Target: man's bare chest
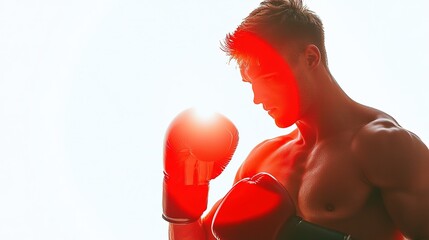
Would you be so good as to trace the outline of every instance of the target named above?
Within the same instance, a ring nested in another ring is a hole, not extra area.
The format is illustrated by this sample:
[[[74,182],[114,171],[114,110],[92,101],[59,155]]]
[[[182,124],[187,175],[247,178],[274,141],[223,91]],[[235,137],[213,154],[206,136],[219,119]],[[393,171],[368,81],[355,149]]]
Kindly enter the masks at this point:
[[[259,171],[269,172],[281,182],[286,187],[295,203],[296,207],[297,213],[308,220],[318,222],[335,221],[352,217],[367,206],[372,189],[365,182],[364,178],[355,160],[351,151],[348,139],[336,139],[331,141],[326,141],[309,148],[305,146],[292,143],[285,144],[269,154],[260,166]]]

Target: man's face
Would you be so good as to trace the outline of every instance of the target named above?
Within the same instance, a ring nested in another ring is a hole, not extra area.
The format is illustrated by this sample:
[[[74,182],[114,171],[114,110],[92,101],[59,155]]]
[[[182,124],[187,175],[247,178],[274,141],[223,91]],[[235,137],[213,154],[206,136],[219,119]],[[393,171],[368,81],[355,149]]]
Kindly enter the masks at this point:
[[[297,82],[296,78],[286,60],[274,51],[273,52],[254,61],[240,67],[241,74],[243,78],[243,81],[248,82],[252,85],[252,89],[254,94],[254,104],[263,104],[263,107],[275,121],[277,126],[281,128],[289,127],[297,121],[299,116],[300,105]]]

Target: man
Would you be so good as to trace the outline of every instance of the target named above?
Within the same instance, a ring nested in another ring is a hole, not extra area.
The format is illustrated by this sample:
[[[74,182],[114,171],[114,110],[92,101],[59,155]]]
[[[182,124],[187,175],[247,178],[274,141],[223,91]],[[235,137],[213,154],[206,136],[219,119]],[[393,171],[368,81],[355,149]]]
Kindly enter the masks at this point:
[[[269,173],[287,189],[294,205],[296,214],[305,220],[327,228],[349,234],[359,240],[401,239],[405,236],[410,239],[429,239],[429,150],[416,135],[403,128],[390,116],[382,111],[359,104],[346,95],[329,72],[324,41],[324,32],[321,20],[298,0],[266,0],[246,18],[236,31],[228,35],[223,48],[238,64],[244,81],[251,84],[254,95],[254,104],[261,104],[279,127],[284,128],[296,124],[297,128],[289,134],[264,141],[253,149],[238,171],[235,181],[251,177],[261,172]],[[212,231],[213,216],[219,206],[220,200],[206,216],[187,224],[170,224],[170,239],[214,239]]]

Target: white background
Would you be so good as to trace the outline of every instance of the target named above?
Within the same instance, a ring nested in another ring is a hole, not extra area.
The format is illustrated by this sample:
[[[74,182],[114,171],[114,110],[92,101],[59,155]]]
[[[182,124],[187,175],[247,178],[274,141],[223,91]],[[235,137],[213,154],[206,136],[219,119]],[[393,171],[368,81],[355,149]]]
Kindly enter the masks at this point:
[[[167,239],[167,225],[161,218],[162,151],[164,132],[174,116],[185,108],[196,106],[217,110],[228,116],[240,130],[240,144],[234,157],[226,172],[213,182],[210,198],[211,204],[228,190],[237,167],[255,145],[264,139],[288,132],[291,129],[277,129],[272,120],[260,107],[253,105],[250,86],[242,82],[237,69],[219,49],[219,44],[259,2],[255,0],[178,1],[118,0],[34,1],[18,0],[14,1],[0,0],[0,239],[40,239],[47,240],[70,239],[128,239]],[[429,143],[428,111],[429,27],[428,2],[423,0],[409,1],[390,0],[376,1],[308,1],[307,5],[321,17],[325,24],[327,49],[331,71],[341,85],[355,100],[383,110],[395,117],[402,125],[419,135],[425,143]]]

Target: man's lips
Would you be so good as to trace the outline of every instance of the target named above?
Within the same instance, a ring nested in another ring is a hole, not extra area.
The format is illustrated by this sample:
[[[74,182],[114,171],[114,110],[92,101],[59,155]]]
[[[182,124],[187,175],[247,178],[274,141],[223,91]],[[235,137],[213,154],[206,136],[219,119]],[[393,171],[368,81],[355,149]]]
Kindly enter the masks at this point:
[[[274,114],[276,110],[274,109],[270,109],[269,111],[268,109],[268,114],[273,117],[274,115],[272,114]]]
[[[263,109],[268,112],[268,114],[272,116],[273,112],[275,112],[276,108],[268,107],[264,105],[263,104]]]
[[[266,107],[268,106],[263,105],[263,109],[266,111],[268,111],[272,108]]]

